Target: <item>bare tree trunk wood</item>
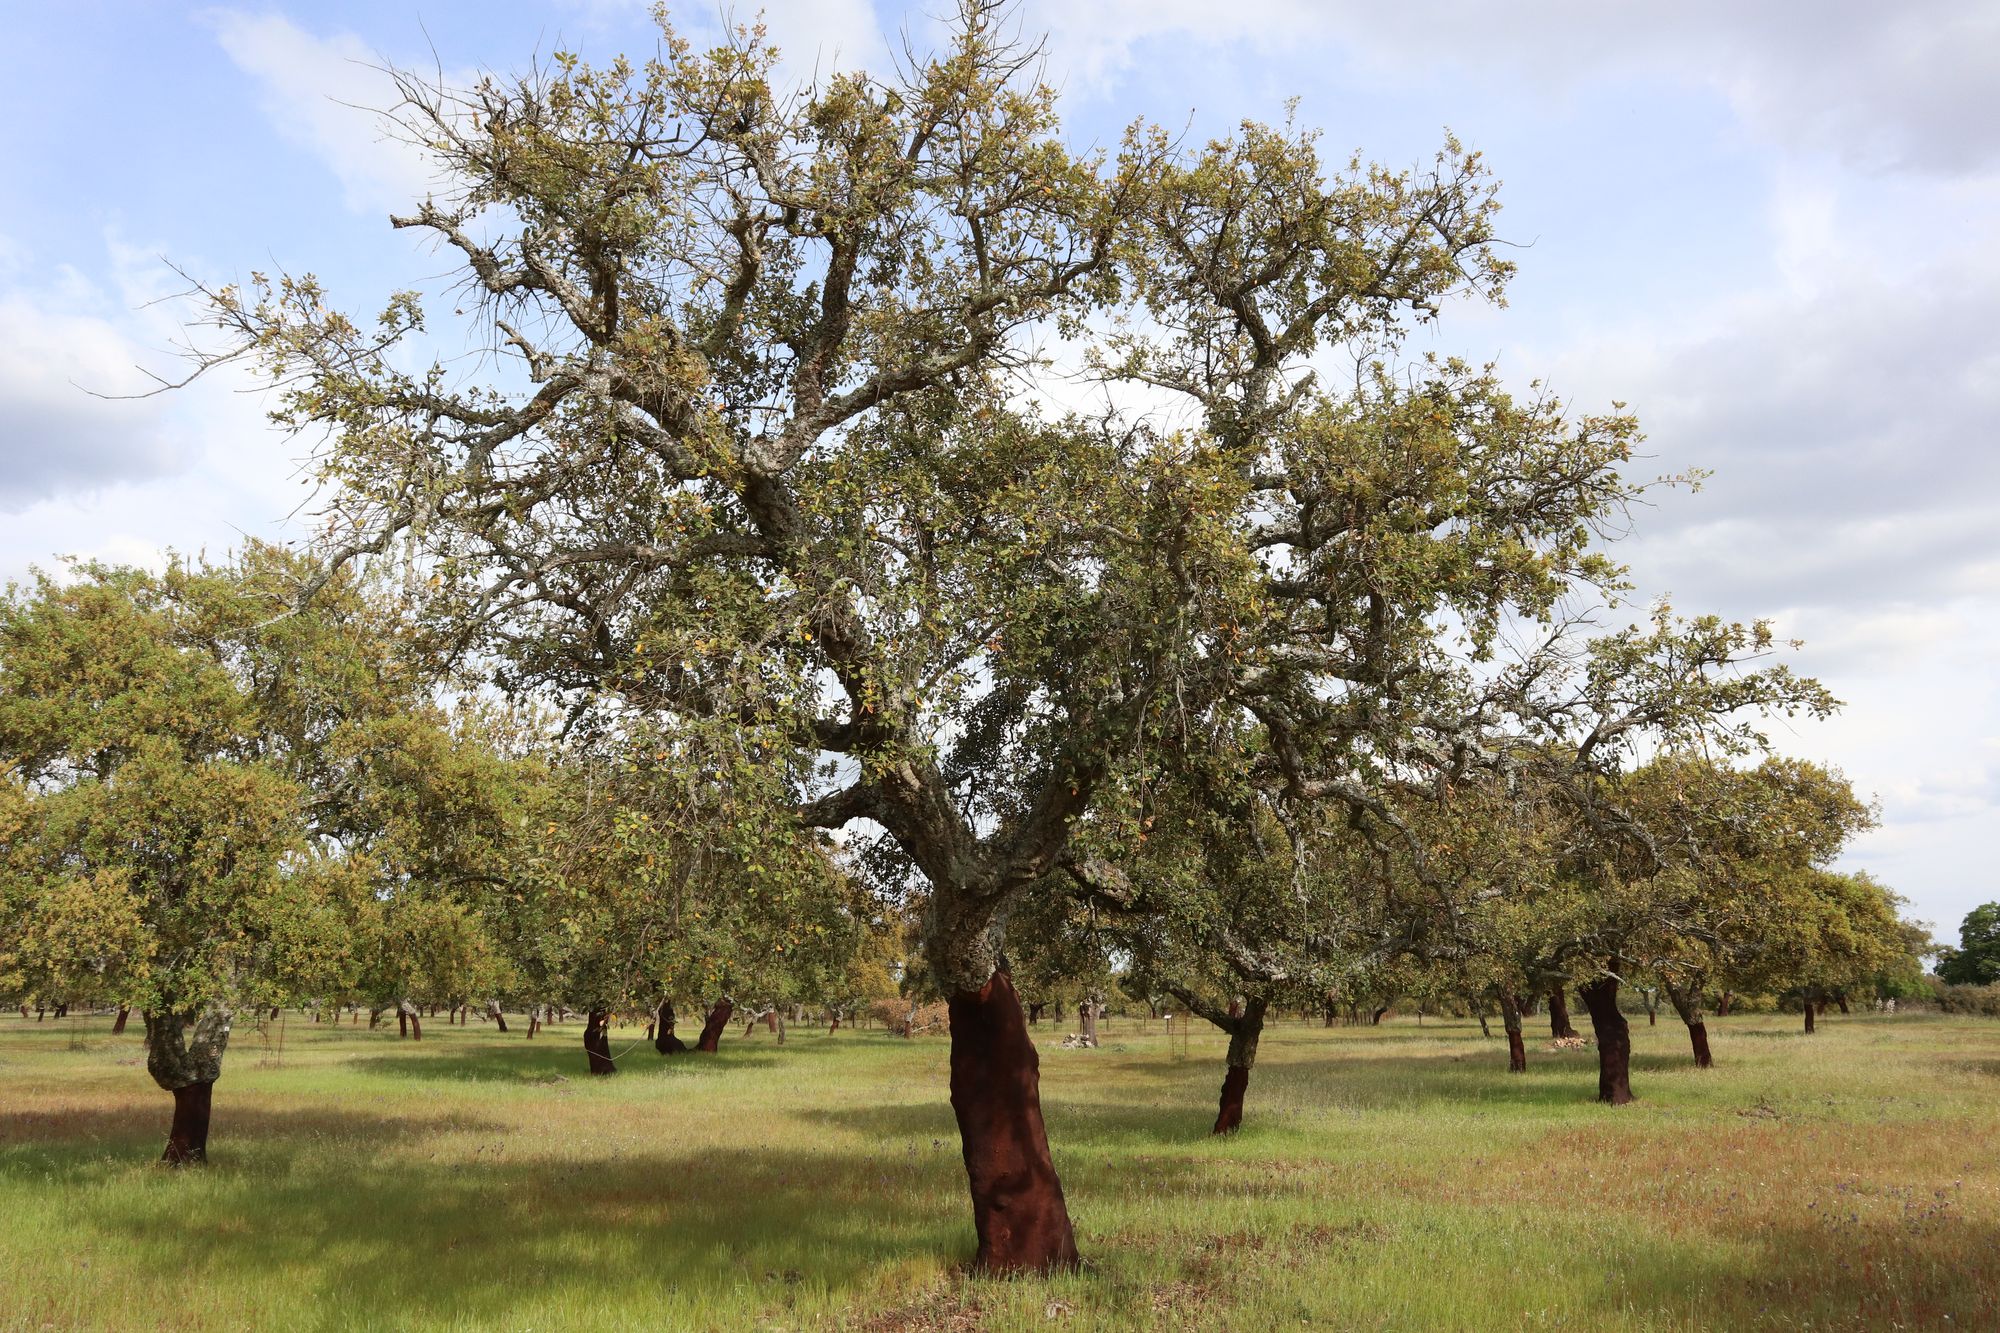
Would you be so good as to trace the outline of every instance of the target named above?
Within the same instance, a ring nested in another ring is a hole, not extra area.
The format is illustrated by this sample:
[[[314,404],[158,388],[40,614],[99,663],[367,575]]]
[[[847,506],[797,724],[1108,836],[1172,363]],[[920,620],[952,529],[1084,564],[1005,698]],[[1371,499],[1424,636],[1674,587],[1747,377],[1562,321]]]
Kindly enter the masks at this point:
[[[1049,1153],[1038,1093],[1038,1058],[1028,1034],[1019,998],[1007,973],[996,970],[982,988],[949,996],[951,1105],[960,1131],[978,1242],[973,1264],[976,1271],[998,1275],[1075,1269],[1080,1260],[1064,1196]]]
[[[1635,1100],[1630,1087],[1629,1070],[1631,1045],[1628,1025],[1617,1005],[1619,982],[1615,975],[1606,975],[1580,987],[1579,991],[1592,1021],[1595,1034],[1599,1065],[1599,1102],[1622,1106]],[[1618,959],[1611,964],[1614,973]]]

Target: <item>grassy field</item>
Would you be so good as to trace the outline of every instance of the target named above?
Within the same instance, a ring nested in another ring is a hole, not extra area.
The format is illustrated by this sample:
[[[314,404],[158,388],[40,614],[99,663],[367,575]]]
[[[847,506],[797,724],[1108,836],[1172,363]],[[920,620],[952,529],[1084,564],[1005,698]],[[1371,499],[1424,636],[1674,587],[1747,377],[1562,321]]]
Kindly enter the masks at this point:
[[[946,1042],[861,1032],[727,1039],[720,1057],[664,1060],[638,1045],[613,1080],[588,1079],[575,1026],[533,1040],[428,1023],[422,1045],[289,1017],[281,1059],[254,1029],[240,1028],[218,1090],[209,1169],[179,1174],[155,1167],[170,1104],[145,1075],[137,1037],[111,1038],[108,1018],[67,1025],[0,1018],[0,1328],[344,1328],[1369,1329],[1993,1328],[2000,1325],[2000,1023],[1919,1016],[1831,1018],[1809,1039],[1789,1016],[1714,1022],[1717,1070],[1691,1069],[1679,1024],[1635,1028],[1634,1107],[1595,1106],[1593,1057],[1532,1046],[1529,1074],[1507,1076],[1503,1043],[1462,1022],[1326,1030],[1290,1021],[1267,1033],[1240,1136],[1209,1139],[1223,1041],[1200,1033],[1177,1061],[1157,1025],[1111,1019],[1101,1051],[1043,1050],[1043,1099],[1088,1269],[1058,1280],[987,1283],[962,1276],[971,1224],[945,1086]]]

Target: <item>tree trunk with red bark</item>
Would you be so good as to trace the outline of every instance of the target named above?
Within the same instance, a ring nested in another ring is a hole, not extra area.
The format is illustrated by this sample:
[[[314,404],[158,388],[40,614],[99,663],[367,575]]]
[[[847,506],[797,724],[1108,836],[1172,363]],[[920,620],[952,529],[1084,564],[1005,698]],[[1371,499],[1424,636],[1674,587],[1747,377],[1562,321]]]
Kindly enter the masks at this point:
[[[725,996],[709,1011],[695,1048],[698,1052],[715,1053],[719,1050],[719,1040],[734,1011],[733,1002]]]
[[[422,1015],[419,1007],[406,1000],[399,1002],[399,1023],[407,1018],[407,1030],[405,1034],[419,1043],[422,1039]]]
[[[147,1068],[157,1085],[174,1096],[174,1111],[162,1162],[174,1166],[205,1164],[213,1086],[219,1076],[230,1033],[230,1011],[216,1006],[188,1012],[148,1011],[143,1014],[147,1036]]]
[[[526,1034],[528,1039],[532,1039],[536,1036],[542,1025],[541,1016],[543,1007],[538,1005],[531,1008],[529,1015],[529,1026]]]
[[[1557,1039],[1575,1038],[1579,1035],[1571,1019],[1564,988],[1559,987],[1549,992],[1548,999],[1552,1038]]]
[[[1517,997],[1510,991],[1502,990],[1498,996],[1508,1043],[1509,1059],[1509,1073],[1523,1073],[1527,1068],[1521,1006]]]
[[[1725,1017],[1729,1015],[1732,1006],[1733,996],[1732,992],[1724,991],[1719,998],[1717,1013],[1719,1017]]]
[[[688,1047],[675,1031],[677,1017],[671,1000],[663,998],[656,1010],[654,1043],[656,1051],[663,1056],[669,1056],[687,1051]]]
[[[583,1038],[583,1043],[588,1062],[589,1072],[594,1075],[610,1075],[618,1071],[610,1052],[608,1033],[610,1015],[608,1010],[598,1007],[588,1009]]]
[[[399,1032],[399,1039],[407,1039],[409,1033],[408,1028],[409,1026],[408,1015],[399,1010],[398,1012]]]
[[[496,1029],[499,1033],[506,1034],[509,1030],[501,1005],[497,1000],[490,1000],[487,1005],[487,1015],[496,1025]]]
[[[160,1161],[171,1166],[201,1165],[206,1163],[206,1147],[210,1123],[213,1082],[197,1082],[173,1089],[174,1109],[167,1143]]]
[[[1599,1101],[1616,1106],[1634,1101],[1629,1075],[1631,1045],[1628,1026],[1617,1004],[1619,981],[1615,975],[1606,975],[1578,988],[1593,1024],[1599,1063]],[[1614,959],[1611,966],[1614,973],[1618,960]]]
[[[1048,1148],[1038,1091],[1038,1056],[1029,1037],[1020,1001],[1007,972],[996,969],[982,987],[949,995],[951,1102],[959,1130],[972,1200],[977,1241],[974,1270],[991,1274],[1036,1273],[1074,1269],[1080,1260],[1062,1190]]]
[[[1692,986],[1686,992],[1670,982],[1663,986],[1670,1003],[1687,1028],[1697,1068],[1709,1068],[1714,1065],[1707,1033],[1700,1006],[1700,989]]]
[[[1218,1116],[1211,1130],[1215,1136],[1230,1133],[1240,1128],[1243,1116],[1243,1101],[1249,1077],[1254,1064],[1268,1003],[1266,997],[1258,996],[1243,1003],[1234,1003],[1228,1028],[1230,1039],[1226,1060],[1226,1072],[1220,1099]]]

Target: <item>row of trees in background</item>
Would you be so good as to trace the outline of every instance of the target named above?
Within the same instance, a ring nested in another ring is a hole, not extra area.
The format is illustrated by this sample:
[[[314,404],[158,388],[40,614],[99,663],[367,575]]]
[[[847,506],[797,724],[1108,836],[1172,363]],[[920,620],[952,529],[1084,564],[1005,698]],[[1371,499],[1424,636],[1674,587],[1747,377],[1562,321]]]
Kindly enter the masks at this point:
[[[1826,714],[1831,695],[1773,662],[1769,627],[1673,616],[1607,631],[1583,614],[1625,590],[1605,547],[1647,486],[1629,476],[1638,427],[1624,412],[1575,415],[1539,387],[1513,394],[1490,368],[1399,354],[1408,331],[1505,288],[1491,177],[1456,140],[1410,172],[1323,157],[1313,132],[1257,125],[1197,148],[1139,124],[1110,153],[1077,152],[996,5],[967,0],[942,49],[885,78],[846,72],[786,95],[760,31],[698,54],[668,28],[656,59],[594,68],[572,59],[460,89],[402,76],[401,129],[432,156],[440,190],[394,223],[433,239],[461,270],[449,307],[493,358],[471,377],[425,342],[444,311],[398,293],[374,321],[345,315],[309,276],[202,289],[210,343],[193,370],[244,359],[278,387],[280,420],[322,442],[326,541],[311,563],[259,547],[230,567],[179,564],[160,577],[91,566],[13,593],[0,626],[0,819],[12,989],[132,1000],[146,1016],[153,1074],[178,1100],[171,1156],[198,1157],[232,1012],[307,997],[381,1005],[511,994],[584,1011],[593,1069],[608,1067],[607,1015],[642,1008],[674,1049],[673,998],[686,1002],[851,1003],[896,969],[901,990],[941,998],[982,1271],[1064,1268],[1079,1258],[1040,1116],[1036,1057],[1017,993],[1119,970],[1231,1034],[1219,1130],[1238,1124],[1261,1025],[1273,1008],[1438,990],[1518,1016],[1532,997],[1578,990],[1597,1028],[1604,1099],[1630,1098],[1620,989],[1646,977],[1680,1007],[1703,1054],[1700,997],[1719,988],[1795,988],[1813,1005],[1910,951],[1882,887],[1828,867],[1868,813],[1835,773],[1764,757],[1763,716]],[[1085,412],[1059,401],[1076,383],[1107,392]],[[1076,354],[1060,376],[1039,352],[1054,337]]]

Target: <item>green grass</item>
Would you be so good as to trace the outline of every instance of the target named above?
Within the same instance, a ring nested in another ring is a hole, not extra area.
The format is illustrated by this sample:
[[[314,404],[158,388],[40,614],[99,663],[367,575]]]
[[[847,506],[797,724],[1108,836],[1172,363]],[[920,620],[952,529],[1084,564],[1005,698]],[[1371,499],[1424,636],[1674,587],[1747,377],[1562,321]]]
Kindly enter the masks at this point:
[[[421,1046],[380,1031],[317,1027],[290,1016],[278,1064],[254,1029],[240,1028],[216,1096],[210,1167],[185,1173],[156,1168],[169,1100],[150,1085],[137,1036],[110,1038],[108,1018],[68,1025],[0,1017],[0,1328],[823,1328],[1852,1329],[1993,1327],[2000,1307],[2000,1023],[1919,1016],[1831,1018],[1808,1040],[1784,1017],[1715,1022],[1716,1071],[1691,1069],[1679,1024],[1635,1028],[1635,1106],[1597,1107],[1592,1054],[1532,1048],[1529,1074],[1508,1076],[1503,1045],[1462,1022],[1329,1030],[1288,1021],[1267,1033],[1240,1136],[1209,1139],[1222,1040],[1197,1034],[1188,1060],[1174,1060],[1157,1025],[1112,1019],[1101,1051],[1042,1050],[1047,1120],[1089,1267],[1074,1277],[1006,1283],[966,1278],[970,1213],[946,1093],[946,1042],[850,1032],[726,1038],[720,1057],[661,1060],[640,1044],[612,1080],[589,1079],[574,1025],[534,1039],[429,1023]]]

